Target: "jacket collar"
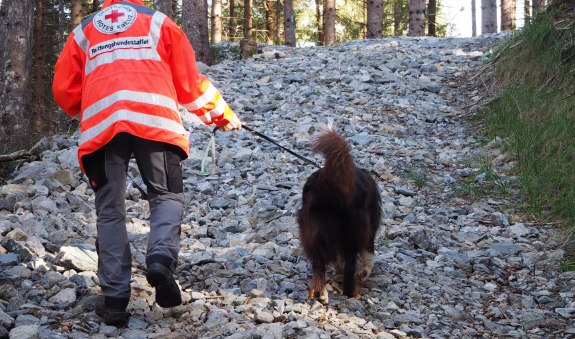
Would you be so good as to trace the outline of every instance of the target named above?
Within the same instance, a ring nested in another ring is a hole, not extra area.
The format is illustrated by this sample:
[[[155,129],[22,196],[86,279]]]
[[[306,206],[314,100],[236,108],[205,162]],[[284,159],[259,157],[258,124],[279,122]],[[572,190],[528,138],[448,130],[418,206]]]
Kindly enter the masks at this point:
[[[126,2],[142,6],[146,6],[145,5],[142,0],[105,0],[101,8],[105,8],[113,4],[121,2]]]

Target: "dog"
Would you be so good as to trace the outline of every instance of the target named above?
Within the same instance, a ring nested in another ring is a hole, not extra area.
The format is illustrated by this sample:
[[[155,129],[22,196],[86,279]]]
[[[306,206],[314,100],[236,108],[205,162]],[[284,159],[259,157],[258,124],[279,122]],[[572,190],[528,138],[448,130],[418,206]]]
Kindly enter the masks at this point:
[[[325,305],[330,301],[326,287],[326,271],[328,265],[334,264],[337,271],[343,272],[343,294],[351,298],[359,298],[359,285],[363,284],[372,271],[374,260],[375,238],[379,228],[382,213],[381,196],[376,182],[367,170],[356,166],[348,143],[329,123],[312,141],[312,150],[325,158],[323,167],[311,174],[304,184],[302,196],[302,205],[297,214],[300,236],[300,243],[306,256],[312,265],[312,275],[309,299],[318,301]]]

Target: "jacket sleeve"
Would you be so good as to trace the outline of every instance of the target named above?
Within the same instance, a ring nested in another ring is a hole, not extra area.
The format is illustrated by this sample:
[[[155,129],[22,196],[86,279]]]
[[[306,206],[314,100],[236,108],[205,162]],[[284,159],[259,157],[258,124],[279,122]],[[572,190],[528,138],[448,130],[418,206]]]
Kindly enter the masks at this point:
[[[74,39],[74,33],[72,33],[66,43],[56,63],[54,73],[54,78],[52,86],[52,90],[55,102],[70,116],[79,120],[79,114],[81,109],[82,87],[82,78],[84,67],[84,61],[85,57],[84,53],[79,47]]]
[[[191,112],[196,115],[207,125],[214,124],[219,127],[225,126],[235,114],[227,104],[223,98],[219,90],[211,83],[207,77],[199,73],[197,69],[194,51],[184,32],[175,24],[170,20],[166,20],[162,31],[163,39],[167,39],[167,51],[174,84],[179,101]]]

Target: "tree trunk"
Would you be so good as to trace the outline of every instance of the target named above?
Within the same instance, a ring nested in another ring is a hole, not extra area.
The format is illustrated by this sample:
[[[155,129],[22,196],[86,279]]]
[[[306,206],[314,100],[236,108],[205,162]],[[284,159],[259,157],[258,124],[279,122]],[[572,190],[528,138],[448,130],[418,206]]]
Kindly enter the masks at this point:
[[[45,82],[44,76],[46,60],[45,55],[45,39],[44,29],[45,25],[44,18],[44,0],[35,0],[35,11],[34,28],[33,51],[32,78],[32,96],[31,119],[31,126],[32,132],[39,136],[42,131],[44,125],[43,120],[44,114],[47,109],[44,98],[45,98]]]
[[[30,123],[30,93],[32,54],[34,4],[33,0],[3,0],[0,6],[0,51],[0,98],[0,150],[4,153],[27,147],[35,141],[29,137]]]
[[[265,15],[266,35],[266,44],[273,45],[274,41],[275,31],[276,30],[275,25],[275,16],[274,1],[270,0],[264,0]]]
[[[335,0],[324,0],[324,11],[323,9],[324,17],[324,45],[327,46],[335,44],[336,39],[335,30],[336,9],[336,5]]]
[[[501,31],[511,31],[515,29],[515,18],[516,4],[516,0],[501,0]]]
[[[172,7],[172,0],[154,0],[154,9],[163,13],[170,18],[173,18]]]
[[[293,4],[293,0],[284,0],[284,39],[285,45],[290,46],[296,46],[295,25],[295,16]]]
[[[425,0],[409,0],[409,31],[408,36],[424,36],[425,12],[426,7],[425,4]]]
[[[497,4],[496,0],[481,0],[482,6],[481,11],[482,17],[482,34],[489,33],[497,33]]]
[[[65,0],[58,0],[58,8],[59,12],[58,19],[58,46],[57,50],[60,51],[62,50],[65,44],[66,40],[66,28],[67,30],[66,16],[65,9],[64,11],[65,6],[64,4]]]
[[[228,26],[229,24],[228,31],[228,39],[233,42],[236,36],[237,29],[236,24],[236,11],[235,0],[229,0],[229,17],[230,15]]]
[[[172,17],[175,22],[178,22],[178,17],[179,19],[178,12],[178,0],[172,0],[171,4],[172,10]]]
[[[383,14],[383,0],[366,0],[367,4],[367,27],[366,38],[382,38]]]
[[[216,44],[220,43],[222,38],[222,0],[212,0],[212,5],[211,28],[211,43]]]
[[[208,9],[206,0],[182,0],[182,23],[183,29],[191,43],[195,52],[196,60],[204,63],[210,66],[211,62],[208,21]]]
[[[275,29],[276,27],[274,34],[274,44],[279,45],[283,42],[281,42],[280,31],[280,27],[282,26],[283,18],[283,4],[281,0],[276,0],[275,3],[275,13],[274,17],[275,21]]]
[[[428,24],[428,36],[433,36],[433,37],[437,36],[436,25],[437,4],[437,0],[428,0],[427,12]]]
[[[362,2],[361,0],[362,8],[362,19],[361,23],[362,29],[362,39],[366,39],[367,33],[367,10],[366,1],[369,1],[367,0],[363,0]],[[357,22],[358,25],[360,25],[360,22]]]
[[[73,31],[75,27],[81,24],[83,17],[84,13],[83,2],[82,0],[71,0],[71,16],[70,31]]]
[[[323,25],[322,4],[322,0],[315,0],[316,17],[317,31],[317,41],[318,45],[323,45],[323,39],[324,41],[323,34]]]
[[[476,5],[476,0],[472,0],[471,5],[472,23],[472,35],[473,37],[477,36],[477,24]]]
[[[92,12],[94,12],[98,11],[100,7],[99,4],[99,0],[93,0],[92,3]]]
[[[525,25],[529,24],[530,23],[531,15],[531,4],[529,0],[525,0],[524,3],[524,17]]]
[[[402,10],[403,4],[402,0],[395,0],[394,5],[394,35],[397,36],[401,35],[401,26]]]
[[[252,24],[252,0],[244,0],[244,18],[243,35],[244,39],[251,40],[252,40],[253,27]]]

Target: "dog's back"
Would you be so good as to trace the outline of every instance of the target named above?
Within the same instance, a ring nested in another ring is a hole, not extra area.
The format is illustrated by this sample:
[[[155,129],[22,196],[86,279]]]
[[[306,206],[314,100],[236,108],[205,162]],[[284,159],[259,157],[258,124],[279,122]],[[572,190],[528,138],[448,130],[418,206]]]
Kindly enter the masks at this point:
[[[356,167],[348,144],[344,138],[331,129],[325,129],[314,142],[313,150],[325,157],[324,167],[313,173],[307,180],[303,190],[302,207],[298,213],[298,222],[300,229],[300,240],[305,253],[312,265],[314,272],[310,297],[315,297],[316,292],[320,293],[320,301],[328,299],[325,291],[325,271],[328,264],[340,261],[344,263],[344,294],[351,297],[357,295],[356,277],[363,281],[369,274],[373,263],[374,239],[380,224],[381,212],[381,197],[376,183],[366,170]],[[356,261],[359,254],[364,268],[356,269]]]

